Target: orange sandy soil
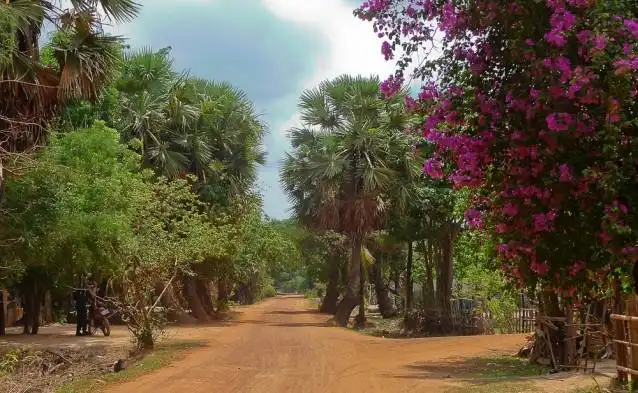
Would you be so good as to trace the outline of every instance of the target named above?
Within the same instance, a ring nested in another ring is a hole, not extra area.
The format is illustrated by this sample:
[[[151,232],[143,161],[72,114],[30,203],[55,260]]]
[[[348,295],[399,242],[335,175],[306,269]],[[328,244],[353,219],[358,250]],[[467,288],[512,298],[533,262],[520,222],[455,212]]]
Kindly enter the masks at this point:
[[[163,369],[135,380],[110,387],[108,392],[117,393],[221,392],[236,393],[250,392],[269,393],[330,393],[459,392],[573,392],[580,388],[593,386],[592,376],[567,373],[509,381],[479,379],[472,371],[472,361],[479,357],[487,357],[514,353],[524,342],[524,335],[474,336],[413,339],[388,339],[366,336],[350,330],[334,327],[329,318],[312,310],[308,301],[301,296],[281,296],[253,306],[239,308],[237,320],[212,326],[191,327],[170,329],[170,339],[191,339],[205,342],[205,346],[193,350],[184,358]],[[116,328],[114,342],[125,339],[122,330]],[[75,336],[67,340],[76,341]]]

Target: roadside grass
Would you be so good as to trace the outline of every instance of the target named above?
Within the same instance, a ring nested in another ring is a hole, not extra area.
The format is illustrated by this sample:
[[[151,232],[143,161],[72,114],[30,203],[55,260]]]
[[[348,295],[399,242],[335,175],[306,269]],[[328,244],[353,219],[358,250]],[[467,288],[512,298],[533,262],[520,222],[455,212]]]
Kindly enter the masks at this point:
[[[541,393],[541,391],[537,389],[533,382],[529,381],[513,381],[511,382],[499,381],[478,385],[474,384],[466,386],[453,388],[444,393]]]
[[[461,385],[447,390],[446,393],[551,393],[556,391],[574,393],[599,393],[626,392],[626,390],[611,390],[606,387],[606,383],[601,385],[598,381],[573,381],[574,385],[554,385],[553,378],[549,377],[547,367],[529,364],[528,360],[510,356],[495,356],[491,357],[467,359],[461,365],[457,365],[460,373]],[[580,385],[578,389],[575,386]]]
[[[202,347],[206,345],[203,341],[181,341],[162,344],[159,344],[154,351],[140,355],[137,359],[131,359],[127,360],[127,368],[119,373],[113,373],[84,376],[80,377],[57,388],[54,393],[93,393],[100,392],[109,385],[125,382],[153,372],[162,368],[184,357],[187,351],[196,348]]]
[[[467,361],[465,365],[472,370],[471,373],[474,377],[490,379],[505,379],[523,377],[539,376],[548,374],[548,368],[544,366],[530,364],[527,359],[510,356],[493,356],[495,357],[478,358],[474,358]]]

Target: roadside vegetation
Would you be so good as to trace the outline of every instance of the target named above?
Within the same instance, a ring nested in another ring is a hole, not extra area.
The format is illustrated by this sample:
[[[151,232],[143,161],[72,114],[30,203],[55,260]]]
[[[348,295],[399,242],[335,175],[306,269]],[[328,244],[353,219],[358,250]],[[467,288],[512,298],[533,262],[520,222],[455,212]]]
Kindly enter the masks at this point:
[[[89,272],[96,280],[100,298],[118,322],[127,326],[137,350],[156,352],[126,372],[131,376],[163,365],[172,352],[159,344],[162,333],[171,323],[204,324],[227,318],[232,304],[249,305],[281,292],[302,293],[318,301],[318,311],[333,315],[336,324],[390,337],[521,332],[521,308],[537,308],[558,322],[544,345],[537,334],[533,363],[545,358],[555,370],[575,366],[577,345],[565,344],[561,337],[577,335],[570,326],[578,312],[612,297],[620,314],[622,296],[636,292],[632,276],[638,268],[638,173],[635,156],[638,152],[638,11],[633,0],[597,1],[402,0],[366,1],[354,14],[375,28],[385,60],[398,60],[396,73],[387,80],[375,75],[340,75],[322,82],[299,95],[300,124],[287,131],[291,147],[280,164],[280,179],[292,207],[289,220],[265,216],[257,169],[268,160],[263,144],[269,128],[249,97],[230,82],[204,79],[175,67],[170,48],[130,48],[124,39],[104,33],[103,24],[133,21],[142,6],[130,0],[76,0],[63,10],[47,1],[0,1],[0,286],[11,299],[0,314],[0,336],[19,314],[23,334],[38,335],[43,324],[74,322],[71,292]],[[499,372],[477,363],[474,368],[497,379],[543,372],[543,367],[496,361]],[[17,371],[11,359],[24,359],[24,353],[7,351],[0,366],[3,378]],[[92,390],[93,378],[75,380],[66,389]],[[422,53],[433,54],[419,62]]]

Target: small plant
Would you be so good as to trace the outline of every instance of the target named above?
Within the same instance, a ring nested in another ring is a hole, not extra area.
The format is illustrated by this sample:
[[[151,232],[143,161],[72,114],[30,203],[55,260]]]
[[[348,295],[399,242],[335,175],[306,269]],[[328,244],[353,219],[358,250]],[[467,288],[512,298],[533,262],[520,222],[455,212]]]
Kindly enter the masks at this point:
[[[4,353],[0,361],[0,375],[10,374],[14,373],[24,355],[24,351],[20,349],[13,349]]]

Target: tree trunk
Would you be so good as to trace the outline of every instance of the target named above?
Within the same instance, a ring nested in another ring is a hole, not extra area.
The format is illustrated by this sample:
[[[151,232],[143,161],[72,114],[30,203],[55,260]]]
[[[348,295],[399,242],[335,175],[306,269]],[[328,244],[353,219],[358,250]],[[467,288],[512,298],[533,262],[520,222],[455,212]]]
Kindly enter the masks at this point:
[[[378,257],[371,269],[371,276],[374,284],[379,310],[383,318],[390,318],[396,315],[396,311],[390,297],[388,289],[383,276],[383,264]]]
[[[5,327],[6,327],[7,312],[8,298],[8,292],[5,288],[0,291],[0,336],[4,336],[6,333]]]
[[[23,278],[20,288],[21,296],[23,304],[23,334],[37,334],[39,327],[41,294],[37,278],[32,272],[27,272]]]
[[[334,315],[336,313],[339,294],[340,266],[340,264],[337,258],[332,258],[329,262],[328,281],[326,289],[326,292],[319,310],[320,312]]]
[[[413,244],[410,240],[408,243],[408,250],[406,270],[406,311],[405,309],[406,317],[413,307],[413,281],[412,277],[413,263]]]
[[[187,301],[193,317],[199,321],[205,322],[209,322],[211,319],[209,315],[207,314],[205,309],[201,303],[200,298],[198,295],[197,288],[196,278],[191,276],[183,276],[184,295]]]
[[[232,300],[242,305],[250,304],[251,292],[249,283],[238,283],[236,286],[234,296],[233,294]]]
[[[185,312],[179,302],[175,297],[173,283],[166,291],[160,300],[162,306],[167,309],[167,315],[169,320],[182,324],[194,324],[196,320]],[[157,282],[155,285],[155,290],[156,296],[160,295],[164,289],[165,283],[161,282]]]
[[[551,359],[552,366],[555,370],[559,368],[561,364],[567,361],[567,355],[565,339],[565,335],[566,331],[564,322],[554,321],[554,324],[559,328],[556,330],[545,327],[544,331],[547,336],[546,338],[546,342],[551,348],[549,355]],[[543,292],[540,296],[541,314],[550,317],[566,317],[566,316],[561,309],[557,295],[552,292]],[[541,343],[536,343],[534,347],[542,345]]]
[[[434,287],[433,265],[435,261],[434,250],[433,245],[431,241],[424,241],[423,243],[425,263],[425,278],[423,296],[423,303],[425,309],[431,309],[436,303]]]
[[[219,279],[217,284],[218,284],[217,311],[215,312],[220,313],[226,312],[229,308],[228,299],[229,301],[229,285],[227,280],[223,279]]]
[[[203,307],[207,314],[212,317],[215,313],[214,306],[212,300],[212,295],[210,286],[210,282],[203,279],[196,279],[196,287],[198,296]]]
[[[46,324],[50,324],[54,322],[53,313],[53,308],[51,291],[47,290],[44,294],[44,307],[43,320]]]
[[[362,236],[359,234],[354,234],[351,239],[351,256],[348,273],[348,283],[346,293],[338,305],[335,319],[339,326],[346,327],[349,321],[352,312],[357,305],[359,305],[360,299],[360,291],[361,281],[360,277],[361,271],[361,262]]]
[[[439,308],[441,313],[442,327],[443,332],[450,332],[453,326],[452,322],[451,305],[453,274],[452,243],[452,235],[450,230],[445,230],[441,242],[441,256],[439,274],[437,274],[437,295]]]
[[[365,328],[366,319],[365,308],[366,310],[365,293],[365,268],[363,258],[360,258],[360,272],[359,277],[360,277],[359,300],[359,305],[358,314],[355,320],[355,329],[361,329]]]
[[[6,325],[7,303],[6,289],[2,289],[2,294],[0,298],[0,336],[4,336],[6,333],[5,327]],[[3,198],[4,184],[3,160],[0,157],[0,202]]]
[[[36,284],[36,289],[33,301],[33,317],[31,333],[33,335],[37,335],[38,333],[41,321],[40,322],[41,309],[42,299],[42,295],[39,287]]]

